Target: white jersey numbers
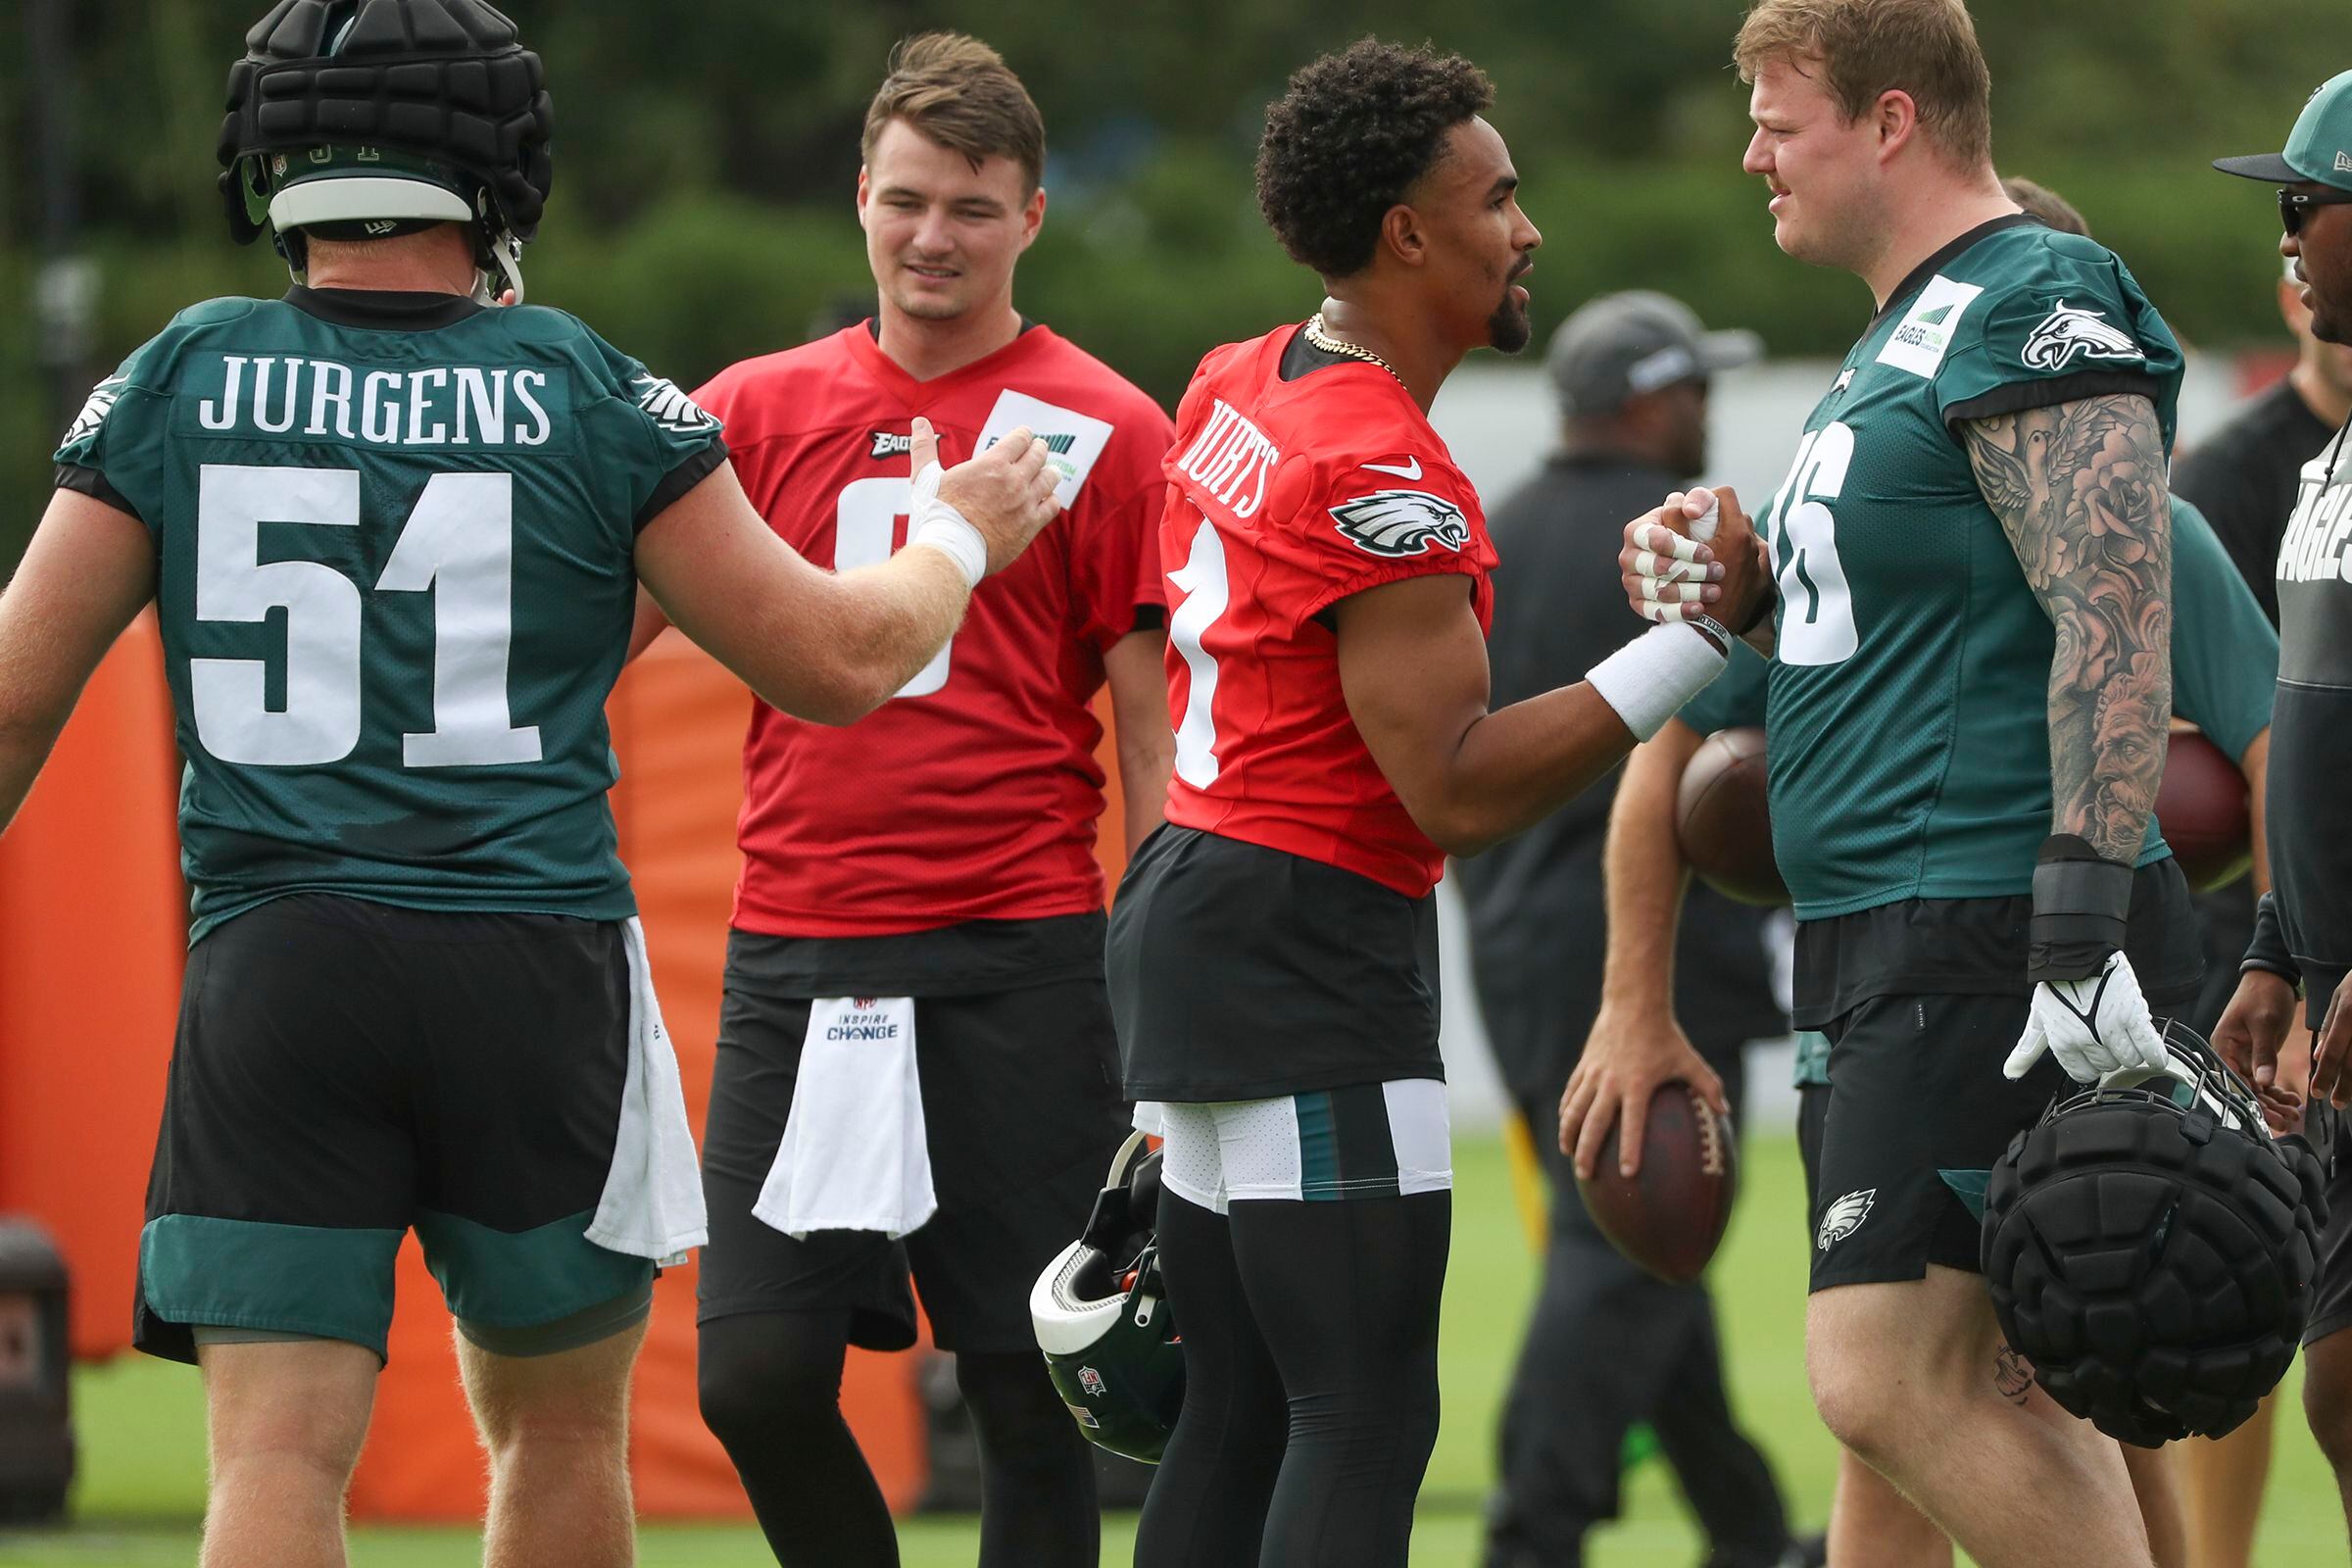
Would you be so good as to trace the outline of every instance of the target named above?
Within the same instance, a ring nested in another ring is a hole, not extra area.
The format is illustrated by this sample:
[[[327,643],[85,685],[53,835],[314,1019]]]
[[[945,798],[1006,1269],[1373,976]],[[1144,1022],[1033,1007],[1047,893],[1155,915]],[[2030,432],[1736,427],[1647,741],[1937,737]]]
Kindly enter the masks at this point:
[[[900,519],[906,516],[911,504],[912,480],[906,474],[870,476],[854,480],[841,489],[836,505],[835,570],[840,571],[883,564],[892,557]],[[946,684],[952,670],[953,638],[893,698],[916,698],[938,693]]]
[[[269,660],[197,658],[189,661],[192,709],[199,739],[222,762],[300,767],[336,762],[357,749],[362,729],[362,594],[343,572],[318,562],[260,561],[260,525],[265,522],[354,528],[360,524],[361,478],[357,469],[204,465],[200,474],[194,616],[200,621],[262,623],[278,608],[286,614],[283,705],[273,710],[267,702]],[[375,586],[377,592],[434,591],[433,730],[403,736],[404,762],[416,767],[539,761],[540,731],[511,723],[507,684],[512,638],[512,476],[504,472],[439,473],[426,484]]]
[[[1765,526],[1778,573],[1781,606],[1775,657],[1790,665],[1828,665],[1842,662],[1857,651],[1858,637],[1848,580],[1838,556],[1835,515],[1829,504],[1840,496],[1853,456],[1855,440],[1851,426],[1835,421],[1803,438],[1787,481],[1767,509]]]
[[[1190,680],[1185,710],[1176,731],[1175,772],[1195,788],[1207,788],[1219,774],[1213,706],[1218,684],[1217,661],[1201,646],[1204,633],[1229,608],[1229,584],[1225,549],[1213,522],[1202,515],[1184,566],[1169,574],[1169,582],[1186,596],[1168,616],[1169,639],[1189,666]]]
[[[542,756],[538,726],[513,726],[507,692],[513,626],[513,476],[507,472],[437,473],[427,483],[376,584],[378,592],[436,591],[432,732],[404,734],[404,763],[413,767],[532,762]]]

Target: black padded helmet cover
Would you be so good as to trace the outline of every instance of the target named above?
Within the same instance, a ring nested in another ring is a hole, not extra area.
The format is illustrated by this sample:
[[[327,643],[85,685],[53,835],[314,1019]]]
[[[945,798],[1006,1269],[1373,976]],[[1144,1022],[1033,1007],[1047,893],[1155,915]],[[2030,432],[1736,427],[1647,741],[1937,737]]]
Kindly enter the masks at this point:
[[[2189,1084],[2166,1077],[2130,1089],[2088,1089],[2056,1102],[2036,1126],[2017,1136],[1990,1175],[1981,1263],[2007,1343],[2034,1363],[2036,1379],[2060,1405],[2121,1441],[2148,1447],[2191,1435],[2220,1437],[2243,1421],[2287,1370],[2309,1312],[2319,1231],[2328,1210],[2320,1162],[2301,1138],[2274,1139],[2263,1125],[2253,1096],[2193,1033],[2175,1023],[2166,1038]]]
[[[241,244],[263,232],[249,209],[241,161],[261,154],[354,142],[395,148],[454,167],[481,181],[484,228],[527,242],[538,228],[552,177],[552,108],[538,56],[520,46],[514,23],[482,0],[280,0],[246,36],[246,55],[230,69],[226,112],[217,149],[230,227]]]

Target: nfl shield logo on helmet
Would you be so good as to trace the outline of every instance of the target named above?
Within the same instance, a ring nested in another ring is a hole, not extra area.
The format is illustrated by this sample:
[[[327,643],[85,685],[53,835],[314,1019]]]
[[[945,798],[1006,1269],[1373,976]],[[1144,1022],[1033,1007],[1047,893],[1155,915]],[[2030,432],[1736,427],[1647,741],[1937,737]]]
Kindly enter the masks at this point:
[[[1100,1398],[1106,1393],[1106,1386],[1101,1374],[1092,1366],[1081,1366],[1078,1371],[1078,1376],[1081,1387],[1090,1397]]]

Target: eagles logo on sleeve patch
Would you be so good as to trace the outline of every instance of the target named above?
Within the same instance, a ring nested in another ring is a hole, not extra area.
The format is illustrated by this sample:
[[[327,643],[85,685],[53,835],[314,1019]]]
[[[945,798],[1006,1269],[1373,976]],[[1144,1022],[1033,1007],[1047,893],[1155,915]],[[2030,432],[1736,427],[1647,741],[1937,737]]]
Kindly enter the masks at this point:
[[[1339,533],[1369,554],[1393,560],[1424,555],[1434,547],[1458,552],[1468,541],[1469,527],[1462,510],[1439,496],[1417,490],[1384,489],[1330,508]]]
[[[692,433],[717,427],[718,422],[671,381],[649,372],[635,377],[633,384],[638,387],[637,402],[641,409],[664,427],[680,433]]]
[[[2062,369],[2079,358],[2112,361],[2145,361],[2145,354],[2128,332],[2108,322],[2102,313],[2069,306],[2061,298],[2054,309],[2029,335],[2019,355],[2027,368],[2049,372]]]
[[[105,422],[128,377],[119,373],[104,378],[96,384],[60,444],[64,447],[70,447],[91,435]]]

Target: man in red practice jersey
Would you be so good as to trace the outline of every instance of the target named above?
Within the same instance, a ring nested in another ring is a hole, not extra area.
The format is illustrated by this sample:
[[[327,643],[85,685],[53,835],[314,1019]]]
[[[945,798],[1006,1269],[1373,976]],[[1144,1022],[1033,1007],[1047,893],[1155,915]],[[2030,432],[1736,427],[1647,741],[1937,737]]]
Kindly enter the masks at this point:
[[[1318,317],[1207,356],[1180,409],[1159,547],[1169,585],[1169,698],[1178,748],[1166,822],[1137,853],[1114,907],[1107,967],[1138,1123],[1166,1134],[1157,1238],[1186,1359],[1187,1394],[1138,1530],[1137,1568],[1403,1568],[1416,1492],[1438,1428],[1437,1327],[1449,1230],[1450,1161],[1439,1037],[1434,887],[1447,853],[1469,853],[1530,825],[1613,765],[1721,668],[1729,634],[1698,608],[1719,601],[1744,617],[1762,599],[1745,532],[1718,543],[1732,577],[1659,588],[1678,615],[1608,657],[1582,682],[1490,713],[1485,641],[1494,559],[1475,493],[1425,417],[1443,380],[1470,349],[1529,341],[1525,273],[1541,237],[1519,209],[1508,150],[1485,119],[1491,84],[1470,62],[1367,40],[1303,68],[1270,111],[1256,170],[1260,209],[1293,257],[1321,275],[1328,296]],[[1672,569],[1627,553],[1626,571],[1662,582]]]
[[[898,1562],[890,1517],[837,1405],[845,1346],[902,1349],[915,1340],[910,1269],[938,1344],[953,1350],[983,1456],[983,1568],[1079,1568],[1098,1559],[1092,1454],[1051,1387],[1028,1321],[1029,1286],[1081,1226],[1127,1124],[1102,979],[1104,883],[1093,851],[1104,789],[1090,700],[1108,680],[1132,842],[1158,821],[1168,771],[1161,590],[1153,540],[1170,421],[1139,389],[1012,306],[1012,270],[1044,219],[1043,125],[1024,88],[993,50],[971,38],[936,33],[903,43],[868,113],[857,203],[881,299],[877,317],[802,348],[738,364],[696,395],[723,422],[748,493],[778,533],[820,565],[886,560],[906,537],[909,421],[928,417],[950,462],[1027,424],[1052,447],[1066,514],[1013,571],[988,584],[956,638],[892,701],[853,728],[824,728],[756,703],[746,745],[742,851],[704,1165],[711,1227],[700,1286],[701,1409],[733,1460],[781,1562],[852,1568]]]

